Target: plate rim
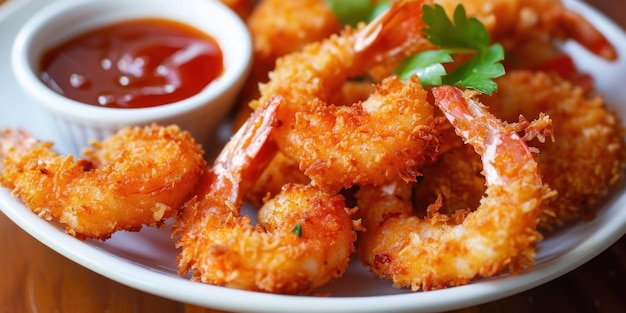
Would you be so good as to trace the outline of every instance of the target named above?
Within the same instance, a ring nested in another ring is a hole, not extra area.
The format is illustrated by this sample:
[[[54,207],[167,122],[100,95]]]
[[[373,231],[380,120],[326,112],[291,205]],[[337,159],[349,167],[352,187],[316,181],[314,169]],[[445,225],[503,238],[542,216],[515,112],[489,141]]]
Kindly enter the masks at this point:
[[[130,287],[149,293],[174,300],[209,308],[244,312],[291,312],[296,308],[302,312],[376,312],[381,310],[399,312],[427,312],[443,310],[453,310],[497,300],[532,288],[552,280],[574,269],[590,260],[622,237],[626,232],[626,212],[620,215],[621,219],[609,220],[614,226],[608,230],[602,228],[593,236],[603,238],[602,242],[592,242],[587,240],[565,253],[536,266],[516,278],[521,278],[527,283],[518,283],[503,289],[501,285],[511,276],[490,279],[467,285],[422,293],[409,293],[374,296],[338,297],[295,296],[253,292],[203,284],[192,282],[183,277],[175,277],[161,273],[154,275],[155,271],[138,264],[118,267],[118,271],[110,271],[111,266],[119,266],[118,262],[128,262],[128,260],[68,235],[54,225],[38,217],[25,207],[16,199],[11,197],[9,190],[3,188],[0,192],[0,210],[24,231],[54,251],[90,270]],[[579,0],[564,0],[565,4],[590,15],[595,20],[602,20],[600,28],[617,34],[624,39],[618,45],[626,47],[626,36],[621,28],[608,18],[589,5]],[[0,7],[0,26],[9,15],[30,5],[35,6],[59,0],[9,0]],[[555,268],[554,264],[559,262],[563,257],[576,258],[563,267]],[[176,294],[169,292],[163,288],[155,288],[153,284],[170,287]],[[141,274],[153,275],[153,280],[147,281],[142,279]],[[424,298],[420,294],[427,294],[430,302],[426,304],[420,302]],[[72,252],[84,250],[92,252],[88,255],[82,255]],[[194,293],[199,288],[206,289],[206,293]],[[623,197],[616,200],[616,205],[626,201]],[[208,301],[206,296],[214,293],[220,294],[209,298],[214,299]],[[223,300],[218,299],[240,299],[245,297],[247,301]],[[626,55],[626,48],[622,48],[622,55]]]

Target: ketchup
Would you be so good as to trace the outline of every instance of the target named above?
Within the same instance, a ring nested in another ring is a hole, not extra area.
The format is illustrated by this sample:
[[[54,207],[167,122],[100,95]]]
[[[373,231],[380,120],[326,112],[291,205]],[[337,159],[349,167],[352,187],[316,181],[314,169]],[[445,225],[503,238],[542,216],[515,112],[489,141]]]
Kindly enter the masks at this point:
[[[120,23],[96,29],[80,35],[46,52],[41,60],[40,75],[41,80],[55,91],[69,98],[91,105],[118,108],[136,108],[156,106],[170,103],[187,98],[199,92],[223,72],[223,57],[219,46],[213,38],[188,25],[164,19],[141,19]]]

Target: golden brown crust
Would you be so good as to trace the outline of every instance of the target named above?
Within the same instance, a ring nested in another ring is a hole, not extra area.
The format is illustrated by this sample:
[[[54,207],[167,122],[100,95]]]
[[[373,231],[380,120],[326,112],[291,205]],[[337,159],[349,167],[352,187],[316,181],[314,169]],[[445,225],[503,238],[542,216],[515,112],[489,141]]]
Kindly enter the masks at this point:
[[[102,142],[94,142],[85,154],[85,159],[76,159],[72,156],[60,156],[51,150],[52,143],[37,142],[31,146],[19,146],[5,155],[2,185],[13,189],[13,195],[23,200],[26,206],[46,219],[55,219],[64,224],[68,233],[79,238],[107,239],[118,230],[137,231],[144,225],[160,225],[167,218],[173,216],[191,195],[205,166],[202,150],[189,133],[181,131],[177,126],[164,127],[152,126],[126,128]],[[5,132],[0,141],[12,140],[9,134]]]

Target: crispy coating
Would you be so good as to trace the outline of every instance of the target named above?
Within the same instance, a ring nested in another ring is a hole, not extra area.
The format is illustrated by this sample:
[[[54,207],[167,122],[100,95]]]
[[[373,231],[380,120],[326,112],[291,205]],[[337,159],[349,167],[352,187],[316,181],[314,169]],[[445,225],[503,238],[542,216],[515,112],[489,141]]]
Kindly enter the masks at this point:
[[[378,183],[398,178],[413,182],[418,174],[417,168],[435,157],[438,139],[433,130],[433,107],[426,99],[426,93],[422,88],[417,78],[413,77],[405,82],[401,82],[395,77],[390,77],[377,87],[377,91],[365,101],[349,106],[332,106],[320,105],[305,111],[288,112],[284,109],[281,127],[277,128],[276,133],[282,151],[298,160],[302,170],[316,185],[332,192],[358,184]]]
[[[299,50],[307,44],[322,40],[339,31],[342,27],[334,13],[327,5],[324,0],[301,0],[295,1],[273,0],[262,0],[257,3],[247,21],[253,44],[253,54],[254,58],[251,73],[239,96],[237,118],[234,124],[235,130],[242,125],[251,113],[251,109],[248,105],[250,101],[259,97],[259,84],[267,82],[269,78],[268,74],[274,67],[277,58]]]
[[[65,225],[66,232],[81,239],[88,238],[107,239],[118,230],[137,231],[144,225],[158,226],[167,218],[176,214],[181,206],[189,199],[205,167],[202,150],[189,133],[181,131],[177,126],[164,127],[152,126],[126,128],[102,142],[94,142],[85,154],[85,158],[75,159],[72,155],[64,156],[57,155],[52,149],[52,143],[39,141],[22,132],[4,130],[0,138],[3,167],[1,182],[4,187],[13,189],[12,195],[20,198],[32,211],[48,220],[57,220]]]
[[[375,66],[388,62],[400,60],[418,51],[433,47],[423,35],[422,28],[425,26],[421,18],[421,6],[430,2],[426,0],[405,0],[395,2],[389,10],[371,23],[354,29],[348,28],[323,40],[310,43],[298,50],[278,58],[275,67],[269,74],[269,82],[260,85],[260,97],[249,103],[253,109],[260,106],[273,96],[280,95],[293,102],[299,102],[290,105],[302,108],[316,104],[313,100],[318,99],[325,101],[339,93],[348,79],[361,76]]]
[[[345,106],[338,106],[330,101],[336,101],[348,79],[364,74],[372,67],[390,59],[405,57],[408,50],[428,46],[422,34],[421,6],[425,1],[398,1],[381,17],[367,26],[363,25],[356,30],[348,28],[338,35],[333,35],[329,39],[307,45],[299,51],[279,58],[268,82],[260,86],[261,97],[251,102],[251,107],[256,108],[275,96],[280,96],[282,102],[278,115],[280,123],[273,136],[282,152],[299,162],[299,168],[312,180],[313,184],[331,192],[362,183],[376,183],[392,178],[414,180],[417,173],[416,168],[435,154],[437,139],[433,132],[433,107],[426,99],[426,94],[416,77],[403,83],[393,76],[376,87],[376,92],[364,101]]]
[[[587,87],[580,87],[552,73],[515,70],[498,79],[499,91],[492,96],[482,96],[483,101],[493,114],[509,122],[516,122],[520,115],[530,118],[537,118],[542,112],[551,117],[554,140],[548,139],[544,142],[534,141],[529,143],[538,149],[537,161],[544,180],[558,195],[545,203],[539,226],[542,230],[554,229],[575,221],[593,219],[599,205],[613,187],[623,182],[626,165],[626,145],[622,123],[616,113],[607,108],[602,97],[587,93]],[[467,148],[457,144],[454,149],[440,155],[435,163],[421,169],[424,177],[420,184],[415,185],[414,201],[419,211],[424,212],[427,206],[440,196],[449,213],[476,207],[484,189],[485,180],[481,174],[480,158]]]
[[[288,294],[301,294],[309,292],[342,275],[348,264],[356,238],[351,219],[346,210],[343,197],[326,193],[312,186],[289,184],[277,195],[264,204],[258,213],[258,225],[252,224],[249,216],[241,215],[223,203],[223,199],[207,196],[186,206],[180,221],[176,225],[176,234],[181,236],[177,245],[183,249],[178,260],[179,272],[183,274],[191,270],[195,281],[248,290]]]
[[[353,251],[356,238],[351,218],[342,196],[328,193],[309,185],[288,184],[275,196],[263,204],[257,216],[258,224],[253,225],[249,216],[240,214],[243,196],[250,187],[249,182],[254,180],[276,151],[269,138],[275,123],[278,101],[272,101],[256,111],[226,146],[206,175],[199,195],[187,204],[173,227],[173,234],[178,237],[177,246],[182,249],[178,259],[178,267],[180,275],[192,271],[194,280],[212,284],[248,290],[289,294],[299,294],[306,293],[343,274]]]
[[[248,203],[257,208],[261,207],[267,198],[271,198],[281,192],[284,185],[289,184],[297,184],[308,185],[311,180],[299,168],[298,161],[278,151],[274,157],[250,190],[245,194],[245,198]]]
[[[334,13],[327,5],[324,0],[304,0],[294,1],[272,0],[261,0],[254,8],[254,10],[248,20],[249,27],[257,54],[267,60],[274,60],[279,57],[292,52],[297,51],[307,44],[324,39],[342,28]]]
[[[561,0],[434,0],[435,3],[442,5],[450,16],[458,4],[463,4],[467,14],[480,20],[490,33],[493,41],[502,43],[507,51],[516,50],[518,45],[525,45],[528,41],[563,39],[570,38],[576,40],[590,51],[597,55],[609,60],[614,60],[617,56],[616,50],[604,36],[582,16],[564,6]]]
[[[474,279],[496,275],[508,271],[518,272],[532,264],[535,254],[535,245],[542,237],[536,228],[542,202],[552,194],[543,182],[533,155],[524,141],[513,131],[489,112],[479,103],[454,87],[445,86],[433,89],[436,103],[454,126],[458,134],[481,156],[483,169],[487,184],[486,195],[481,199],[479,207],[473,212],[463,211],[450,215],[439,213],[441,202],[433,203],[424,218],[415,217],[411,201],[411,185],[403,182],[394,182],[377,186],[362,186],[357,195],[360,211],[357,213],[366,229],[359,238],[359,257],[375,274],[392,280],[395,287],[409,287],[413,290],[430,290],[465,284]]]
[[[497,80],[500,91],[493,96],[484,98],[485,104],[489,105],[494,114],[508,121],[513,121],[521,114],[529,118],[534,118],[542,112],[550,116],[553,122],[554,142],[548,140],[545,144],[533,143],[540,151],[537,158],[545,182],[558,192],[559,196],[549,203],[549,208],[542,217],[542,227],[558,226],[576,219],[592,219],[599,203],[608,193],[612,187],[623,181],[626,164],[626,146],[622,122],[617,114],[609,109],[601,96],[586,93],[584,89],[554,74],[526,71],[513,71]]]
[[[471,145],[464,144],[461,138],[455,135],[449,139],[454,140],[456,144],[450,149],[438,156],[435,162],[420,169],[423,175],[419,182],[413,185],[413,204],[419,216],[426,216],[428,206],[437,201],[441,201],[440,213],[452,214],[458,211],[471,211],[478,207],[480,201],[485,191],[485,179],[482,173],[483,168],[480,156],[476,153]]]

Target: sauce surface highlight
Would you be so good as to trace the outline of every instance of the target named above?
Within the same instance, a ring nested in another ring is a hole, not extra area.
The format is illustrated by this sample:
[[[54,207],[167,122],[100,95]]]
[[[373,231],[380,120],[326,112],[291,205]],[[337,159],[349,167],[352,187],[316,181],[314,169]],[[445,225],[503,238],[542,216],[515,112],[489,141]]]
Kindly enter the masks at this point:
[[[40,79],[52,89],[68,98],[92,105],[119,108],[136,108],[156,106],[170,103],[187,98],[198,93],[212,81],[223,73],[223,56],[219,46],[213,38],[188,25],[164,19],[138,19],[98,28],[82,34],[46,52],[41,60]]]

